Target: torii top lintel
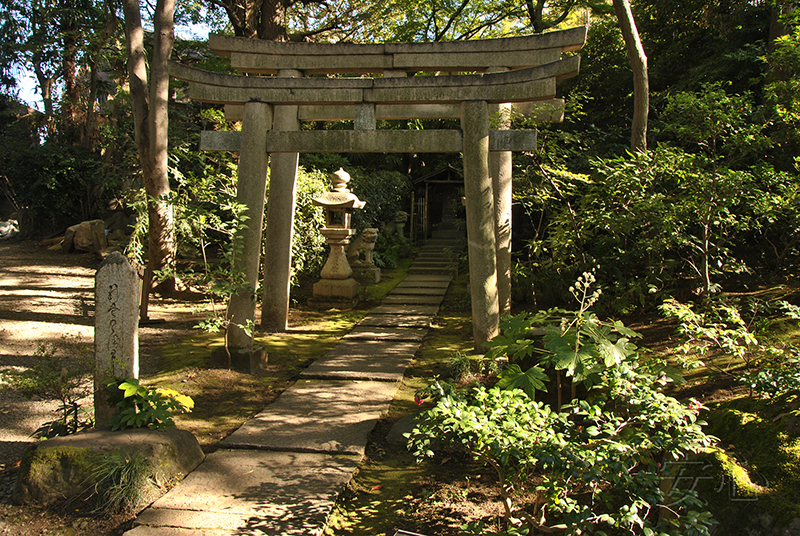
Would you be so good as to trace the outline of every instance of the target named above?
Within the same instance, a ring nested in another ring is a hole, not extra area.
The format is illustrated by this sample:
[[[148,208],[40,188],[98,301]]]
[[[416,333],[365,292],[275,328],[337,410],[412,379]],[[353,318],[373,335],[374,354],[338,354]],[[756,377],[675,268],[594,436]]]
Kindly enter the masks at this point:
[[[425,71],[479,72],[492,67],[500,66],[516,69],[538,66],[559,60],[562,53],[578,50],[585,44],[587,30],[585,26],[570,29],[520,37],[482,40],[423,43],[356,44],[290,43],[211,35],[209,41],[210,48],[221,55],[231,57],[232,67],[240,72],[258,74],[275,74],[282,69],[297,69],[309,74],[378,73],[389,70],[410,72]]]
[[[221,104],[240,105],[250,101],[290,105],[308,105],[417,104],[430,105],[453,104],[465,101],[486,101],[492,103],[508,103],[546,100],[554,98],[556,82],[578,74],[580,58],[576,56],[561,59],[562,52],[577,50],[585,43],[586,27],[515,38],[437,43],[410,43],[371,45],[349,44],[284,43],[211,35],[210,47],[219,53],[231,56],[233,67],[245,73],[274,74],[282,70],[298,70],[304,74],[383,73],[383,78],[353,77],[338,78],[318,77],[242,76],[211,73],[175,63],[170,64],[170,73],[173,77],[190,82],[189,97],[198,101]],[[437,76],[402,76],[408,72],[481,72],[500,68],[510,72]]]

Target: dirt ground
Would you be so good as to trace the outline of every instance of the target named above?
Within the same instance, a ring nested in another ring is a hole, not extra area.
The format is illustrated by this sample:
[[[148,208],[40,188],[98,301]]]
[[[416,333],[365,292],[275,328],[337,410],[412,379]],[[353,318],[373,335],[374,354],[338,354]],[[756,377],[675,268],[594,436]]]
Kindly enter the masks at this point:
[[[0,370],[11,368],[22,370],[36,363],[37,345],[59,343],[64,337],[90,346],[93,341],[93,301],[94,275],[101,261],[90,253],[63,253],[58,246],[49,248],[34,242],[0,242]],[[96,520],[11,506],[11,496],[19,462],[25,450],[33,441],[30,436],[41,424],[52,419],[58,404],[48,401],[27,399],[17,394],[0,389],[0,534],[114,534],[122,530],[119,520]],[[148,318],[162,322],[140,328],[140,375],[145,376],[159,370],[159,348],[168,343],[190,336],[193,332],[192,327],[201,314],[194,312],[191,304],[166,299],[152,298]]]

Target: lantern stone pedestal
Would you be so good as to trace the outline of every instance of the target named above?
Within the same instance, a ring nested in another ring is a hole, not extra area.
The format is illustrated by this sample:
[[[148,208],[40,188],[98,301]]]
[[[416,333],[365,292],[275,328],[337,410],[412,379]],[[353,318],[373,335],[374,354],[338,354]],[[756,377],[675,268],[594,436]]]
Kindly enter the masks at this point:
[[[353,271],[346,257],[346,248],[355,232],[350,226],[352,212],[354,208],[363,208],[364,202],[360,200],[345,187],[351,176],[341,169],[332,175],[334,187],[332,192],[328,192],[313,200],[313,204],[324,207],[326,214],[326,227],[320,229],[330,248],[329,256],[321,272],[321,280],[313,285],[313,297],[308,302],[309,306],[321,309],[348,309],[357,305],[359,293],[359,283],[352,277]]]

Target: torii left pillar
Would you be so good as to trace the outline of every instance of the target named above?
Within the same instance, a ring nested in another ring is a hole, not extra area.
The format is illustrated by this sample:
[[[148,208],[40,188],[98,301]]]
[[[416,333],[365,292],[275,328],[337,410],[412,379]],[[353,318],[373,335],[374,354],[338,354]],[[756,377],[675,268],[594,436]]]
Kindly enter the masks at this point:
[[[236,269],[242,269],[246,286],[231,298],[228,314],[228,346],[232,349],[241,349],[253,347],[253,337],[242,327],[255,322],[256,291],[259,275],[261,244],[269,156],[267,152],[267,132],[271,129],[273,120],[273,107],[269,104],[251,101],[244,105],[237,188],[237,201],[246,207],[246,214],[249,218],[245,223],[246,227],[241,234],[241,248],[235,259]]]
[[[499,333],[499,308],[497,278],[494,189],[489,167],[489,109],[486,101],[466,101],[461,103],[461,122],[463,134],[463,156],[470,283],[473,324],[473,336],[476,350],[484,352],[486,343]]]

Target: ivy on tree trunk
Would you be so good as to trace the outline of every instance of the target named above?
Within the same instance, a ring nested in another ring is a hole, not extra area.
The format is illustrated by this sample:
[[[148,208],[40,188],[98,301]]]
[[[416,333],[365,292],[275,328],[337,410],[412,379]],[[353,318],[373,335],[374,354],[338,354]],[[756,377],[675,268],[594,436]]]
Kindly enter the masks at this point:
[[[169,84],[168,61],[171,54],[174,40],[174,23],[175,0],[158,0],[154,16],[154,47],[150,59],[151,82],[148,86],[144,37],[138,0],[123,0],[127,43],[131,101],[134,120],[136,145],[138,150],[148,202],[148,267],[154,270],[161,270],[171,265],[175,257],[174,223],[172,209],[165,197],[170,193],[167,157],[168,141],[167,137]],[[162,283],[167,291],[174,283],[174,279]]]
[[[647,60],[632,13],[629,0],[613,0],[614,9],[619,22],[626,45],[634,79],[634,106],[631,137],[631,150],[637,152],[647,152],[647,126],[649,110],[649,82]]]

